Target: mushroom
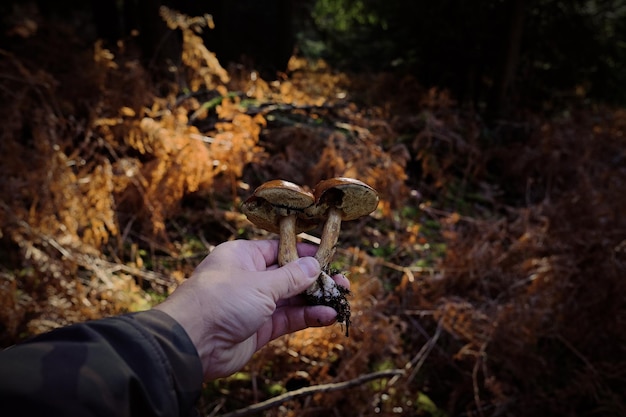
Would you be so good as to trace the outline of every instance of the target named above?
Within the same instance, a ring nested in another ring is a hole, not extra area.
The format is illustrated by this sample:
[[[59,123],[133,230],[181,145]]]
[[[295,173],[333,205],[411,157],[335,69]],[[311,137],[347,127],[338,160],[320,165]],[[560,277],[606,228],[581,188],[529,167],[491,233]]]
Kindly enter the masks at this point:
[[[370,213],[378,206],[378,196],[375,190],[363,182],[354,179],[341,177],[322,181],[316,186],[314,195],[293,183],[282,180],[273,180],[260,185],[242,205],[242,211],[252,223],[266,230],[279,234],[278,264],[282,266],[298,258],[296,243],[296,234],[315,228],[321,219],[326,219],[316,257],[321,267],[320,277],[302,294],[309,304],[331,306],[337,311],[337,321],[345,323],[347,337],[350,324],[350,308],[346,296],[348,290],[336,284],[329,274],[329,265],[334,253],[339,234],[341,221],[352,220]]]
[[[338,286],[329,274],[329,266],[336,248],[342,221],[352,220],[367,215],[376,209],[379,199],[376,191],[368,185],[358,180],[350,178],[339,177],[322,181],[316,185],[314,193],[316,203],[305,210],[305,214],[311,218],[326,218],[317,252],[315,256],[320,264],[322,272],[316,281],[305,293],[305,297],[310,304],[320,304],[332,306],[337,312],[337,321],[345,323],[346,327],[346,336],[349,336],[350,316],[350,307],[345,295],[350,291]]]
[[[352,178],[338,177],[322,181],[316,185],[314,193],[315,199],[315,205],[306,209],[308,216],[326,218],[319,247],[316,256],[323,270],[327,269],[335,252],[342,221],[353,220],[371,213],[376,209],[379,199],[376,190],[363,182]]]
[[[314,195],[294,183],[283,180],[271,180],[258,187],[253,193],[242,205],[242,211],[252,223],[263,229],[279,234],[278,264],[281,266],[298,259],[296,244],[296,235],[301,232],[313,229],[317,226],[318,220],[307,218],[303,215],[303,211],[314,204]]]

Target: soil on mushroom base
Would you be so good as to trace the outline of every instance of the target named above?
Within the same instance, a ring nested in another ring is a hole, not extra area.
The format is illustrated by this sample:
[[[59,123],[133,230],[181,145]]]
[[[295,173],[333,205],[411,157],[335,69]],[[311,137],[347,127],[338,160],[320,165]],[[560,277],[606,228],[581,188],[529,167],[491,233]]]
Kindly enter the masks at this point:
[[[322,295],[320,296],[306,292],[302,293],[308,305],[323,305],[333,307],[337,313],[337,322],[344,324],[346,330],[345,335],[349,338],[349,328],[351,323],[350,318],[351,314],[350,305],[347,296],[350,295],[350,291],[346,288],[336,284],[331,290],[324,288],[322,276],[326,272],[322,272],[318,278],[317,282],[322,290]]]

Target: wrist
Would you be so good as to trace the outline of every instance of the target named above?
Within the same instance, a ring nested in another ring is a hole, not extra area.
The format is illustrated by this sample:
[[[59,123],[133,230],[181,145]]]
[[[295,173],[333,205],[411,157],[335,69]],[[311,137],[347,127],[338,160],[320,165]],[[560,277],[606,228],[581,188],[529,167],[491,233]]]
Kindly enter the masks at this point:
[[[204,320],[206,313],[202,309],[192,292],[182,291],[184,284],[177,290],[179,294],[174,294],[162,303],[153,308],[165,313],[177,322],[184,330],[194,346],[203,366],[203,375],[207,374],[207,364],[213,352],[213,344],[209,339],[208,325]]]

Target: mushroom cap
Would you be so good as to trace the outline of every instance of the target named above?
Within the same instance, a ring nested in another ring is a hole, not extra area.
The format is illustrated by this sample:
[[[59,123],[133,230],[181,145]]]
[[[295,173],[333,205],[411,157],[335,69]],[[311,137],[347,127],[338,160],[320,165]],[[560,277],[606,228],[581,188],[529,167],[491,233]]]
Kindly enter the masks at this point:
[[[334,207],[340,210],[342,214],[342,220],[346,221],[355,219],[369,214],[375,210],[379,201],[377,191],[365,183],[356,179],[343,177],[338,177],[321,181],[316,185],[314,193],[315,201],[315,205],[306,211],[310,217],[324,217],[330,207]]]
[[[315,196],[298,185],[288,181],[278,179],[269,181],[261,185],[254,191],[253,195],[266,200],[272,205],[290,210],[295,210],[300,211],[310,206],[314,203],[314,197]]]
[[[259,227],[274,233],[280,233],[280,219],[289,215],[296,215],[296,233],[310,230],[316,227],[318,222],[313,219],[307,218],[303,214],[304,209],[313,205],[315,200],[313,195],[296,184],[283,180],[271,180],[256,188],[252,195],[241,206],[242,211],[252,223]]]

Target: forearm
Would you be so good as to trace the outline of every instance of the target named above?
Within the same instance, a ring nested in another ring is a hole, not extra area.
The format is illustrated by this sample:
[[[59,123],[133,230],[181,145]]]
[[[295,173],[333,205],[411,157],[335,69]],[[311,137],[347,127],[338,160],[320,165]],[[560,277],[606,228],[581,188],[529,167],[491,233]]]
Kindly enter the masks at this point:
[[[37,337],[0,353],[0,403],[9,415],[26,415],[145,416],[190,415],[200,392],[202,379],[202,367],[194,346],[181,326],[164,312],[150,311],[83,323],[56,330]]]

